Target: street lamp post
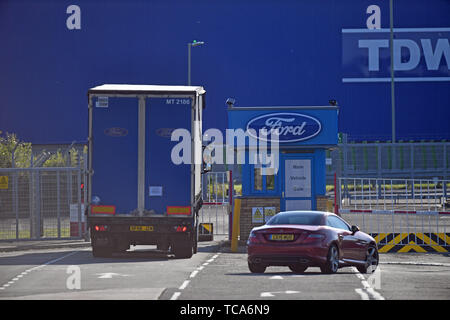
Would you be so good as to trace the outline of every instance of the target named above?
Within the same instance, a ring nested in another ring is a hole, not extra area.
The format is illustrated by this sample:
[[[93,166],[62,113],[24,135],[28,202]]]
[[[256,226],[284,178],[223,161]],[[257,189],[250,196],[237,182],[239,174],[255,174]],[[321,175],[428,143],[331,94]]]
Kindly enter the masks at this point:
[[[389,0],[390,16],[390,45],[389,43],[390,49],[390,58],[391,66],[390,70],[391,76],[391,118],[392,138],[392,143],[396,143],[396,126],[395,95],[395,91],[394,72],[393,41],[394,37],[393,36],[393,0]]]
[[[202,41],[198,41],[194,40],[193,42],[189,43],[188,44],[188,86],[192,85],[191,84],[191,48],[194,47],[199,46],[204,44],[204,42]]]

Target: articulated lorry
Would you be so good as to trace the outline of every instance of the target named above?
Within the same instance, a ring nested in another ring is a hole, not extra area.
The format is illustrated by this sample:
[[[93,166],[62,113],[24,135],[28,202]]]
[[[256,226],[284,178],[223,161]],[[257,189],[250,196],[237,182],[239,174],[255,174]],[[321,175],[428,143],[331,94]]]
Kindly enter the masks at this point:
[[[109,257],[112,253],[126,251],[133,245],[157,245],[157,249],[173,253],[178,258],[189,258],[197,251],[198,233],[198,212],[202,204],[201,193],[201,175],[205,170],[202,158],[202,111],[205,105],[205,90],[199,86],[179,86],[106,84],[89,89],[88,94],[89,117],[88,160],[88,205],[86,209],[91,238],[92,252],[95,257]]]

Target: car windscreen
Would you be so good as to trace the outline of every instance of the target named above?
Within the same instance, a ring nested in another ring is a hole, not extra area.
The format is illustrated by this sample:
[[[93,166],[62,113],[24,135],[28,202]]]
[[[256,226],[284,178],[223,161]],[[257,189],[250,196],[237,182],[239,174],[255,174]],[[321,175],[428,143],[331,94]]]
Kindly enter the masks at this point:
[[[310,225],[321,225],[322,219],[322,215],[313,213],[290,213],[288,214],[284,213],[280,213],[271,218],[267,223],[267,225],[278,225],[287,224]]]

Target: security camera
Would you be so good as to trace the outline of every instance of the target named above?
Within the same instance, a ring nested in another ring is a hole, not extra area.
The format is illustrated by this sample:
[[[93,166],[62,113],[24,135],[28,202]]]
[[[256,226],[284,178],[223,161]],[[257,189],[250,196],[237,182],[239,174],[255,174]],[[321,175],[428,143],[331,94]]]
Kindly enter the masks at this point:
[[[233,98],[228,98],[226,101],[226,102],[229,107],[232,107],[235,103],[235,99]]]

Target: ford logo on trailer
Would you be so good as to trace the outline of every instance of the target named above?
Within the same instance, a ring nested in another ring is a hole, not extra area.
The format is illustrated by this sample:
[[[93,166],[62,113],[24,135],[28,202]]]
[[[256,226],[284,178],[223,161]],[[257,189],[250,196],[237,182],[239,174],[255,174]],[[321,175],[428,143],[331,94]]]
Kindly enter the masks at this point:
[[[108,136],[115,137],[123,137],[127,135],[128,135],[128,130],[124,128],[116,127],[111,127],[113,128],[108,128],[104,130],[104,134]]]
[[[264,140],[275,139],[278,137],[279,143],[286,143],[302,141],[310,139],[319,134],[321,130],[321,123],[315,118],[307,115],[296,113],[272,113],[256,117],[252,119],[248,122],[246,127],[248,134],[254,138]],[[266,130],[268,135],[267,138],[261,136],[260,130]],[[255,134],[260,136],[255,136]]]

